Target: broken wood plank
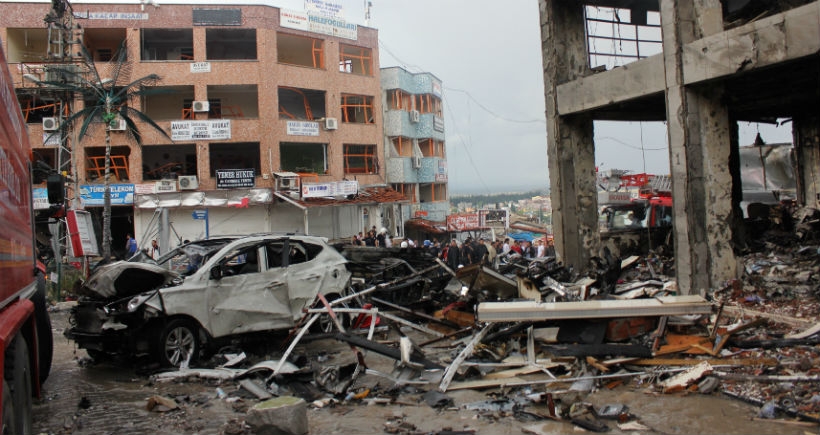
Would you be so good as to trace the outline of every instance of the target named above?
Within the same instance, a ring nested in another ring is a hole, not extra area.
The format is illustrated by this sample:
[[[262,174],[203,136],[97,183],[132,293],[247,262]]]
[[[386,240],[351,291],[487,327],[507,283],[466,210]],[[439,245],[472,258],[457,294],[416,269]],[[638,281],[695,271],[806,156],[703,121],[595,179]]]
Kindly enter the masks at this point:
[[[539,372],[543,371],[541,367],[533,366],[526,366],[513,369],[499,371],[490,373],[484,376],[482,379],[496,380],[499,379],[507,379],[519,376],[520,375],[525,375]]]
[[[574,302],[541,303],[530,301],[498,302],[483,302],[479,304],[477,311],[479,322],[518,322],[569,319],[582,319],[605,318],[639,316],[663,316],[697,314],[710,314],[712,310],[712,305],[700,296],[694,295],[682,296],[658,297],[650,299],[618,300],[597,300]]]
[[[731,358],[687,359],[651,358],[649,359],[639,359],[628,362],[629,365],[646,366],[686,366],[697,365],[703,361],[707,361],[714,366],[776,366],[779,362],[774,358]]]
[[[752,310],[742,307],[730,305],[726,305],[723,310],[725,313],[745,317],[762,317],[776,322],[799,327],[810,327],[816,323],[813,321],[800,319],[793,317]]]
[[[749,381],[760,382],[795,382],[820,383],[820,376],[774,375],[752,375],[721,372],[714,372],[713,375],[719,378],[729,380]]]
[[[446,369],[439,387],[440,392],[445,392],[456,373],[457,369],[464,360],[471,355],[475,347],[490,331],[495,326],[491,324],[490,325],[486,325],[480,330]]]
[[[703,361],[688,370],[671,377],[662,382],[661,385],[663,393],[672,393],[685,390],[690,385],[698,381],[713,372],[713,368],[707,361]]]
[[[609,368],[605,365],[600,363],[597,359],[591,356],[587,356],[586,358],[586,362],[592,366],[605,373],[609,372]]]
[[[820,330],[820,323],[816,323],[815,325],[799,333],[789,334],[784,336],[785,339],[802,339],[810,337],[817,334]]]

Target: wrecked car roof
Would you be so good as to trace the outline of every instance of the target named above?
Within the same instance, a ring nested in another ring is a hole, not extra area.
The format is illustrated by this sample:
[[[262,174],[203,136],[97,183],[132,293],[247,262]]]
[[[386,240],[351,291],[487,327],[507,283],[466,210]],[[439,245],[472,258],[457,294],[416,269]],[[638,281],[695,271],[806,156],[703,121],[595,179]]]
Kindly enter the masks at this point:
[[[119,261],[98,267],[95,271],[78,291],[79,295],[106,299],[118,297],[127,297],[159,288],[169,283],[179,276],[177,273],[168,270],[163,267],[152,264],[137,262]]]

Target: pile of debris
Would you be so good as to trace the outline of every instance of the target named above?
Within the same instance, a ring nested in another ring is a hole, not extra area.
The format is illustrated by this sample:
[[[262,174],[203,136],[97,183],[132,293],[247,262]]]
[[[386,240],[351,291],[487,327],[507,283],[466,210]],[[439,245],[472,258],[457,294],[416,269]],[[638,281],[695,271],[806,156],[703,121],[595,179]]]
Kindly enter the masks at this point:
[[[678,295],[670,259],[653,256],[618,259],[606,253],[595,260],[589,276],[578,277],[553,258],[508,257],[497,269],[477,264],[452,271],[434,257],[414,260],[365,250],[349,256],[359,267],[360,284],[352,294],[307,311],[299,329],[292,331],[286,350],[276,359],[246,364],[246,368],[188,369],[154,375],[153,380],[218,376],[252,398],[264,401],[274,396],[298,396],[312,407],[421,403],[440,409],[456,406],[447,392],[466,389],[496,393],[490,401],[457,405],[485,415],[510,416],[522,421],[549,420],[568,422],[592,431],[606,431],[612,422],[622,430],[648,430],[624,403],[595,408],[583,399],[596,389],[635,388],[659,394],[720,394],[758,405],[760,418],[789,418],[820,424],[820,375],[817,368],[820,357],[820,304],[817,297],[820,266],[820,247],[794,245],[786,249],[771,249],[769,254],[751,253],[744,258],[744,276],[704,296]],[[313,319],[330,314],[338,331],[322,337],[306,334]],[[299,342],[330,338],[349,349],[347,359],[328,354],[327,345],[304,347]],[[389,433],[413,433],[416,429],[401,419],[384,424]],[[393,361],[390,373],[372,368],[372,353]],[[377,255],[379,267],[367,266],[366,255]],[[813,230],[811,221],[800,227]]]

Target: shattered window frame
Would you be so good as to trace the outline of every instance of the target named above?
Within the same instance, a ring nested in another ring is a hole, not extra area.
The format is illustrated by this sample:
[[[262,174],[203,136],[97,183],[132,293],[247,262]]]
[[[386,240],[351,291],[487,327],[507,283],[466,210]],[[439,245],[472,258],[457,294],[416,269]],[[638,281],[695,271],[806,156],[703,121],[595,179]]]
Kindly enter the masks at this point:
[[[277,33],[277,62],[281,64],[308,67],[316,69],[325,69],[324,40],[316,38],[285,33]]]
[[[344,174],[374,174],[378,172],[378,158],[376,145],[358,144],[344,144]]]
[[[346,123],[369,124],[375,124],[374,97],[365,95],[353,94],[341,94],[341,114],[342,122]]]
[[[373,64],[372,49],[368,48],[344,44],[340,44],[339,53],[340,58],[339,65],[339,71],[344,73],[368,76],[373,76]]]

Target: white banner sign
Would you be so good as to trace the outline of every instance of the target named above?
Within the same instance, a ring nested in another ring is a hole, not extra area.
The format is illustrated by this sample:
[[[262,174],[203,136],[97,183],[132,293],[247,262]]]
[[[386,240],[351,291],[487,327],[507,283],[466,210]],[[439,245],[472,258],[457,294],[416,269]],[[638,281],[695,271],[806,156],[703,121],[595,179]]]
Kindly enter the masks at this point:
[[[230,120],[213,120],[191,121],[186,120],[182,121],[171,121],[171,137],[173,141],[202,140],[227,140],[231,138],[231,127]]]
[[[298,11],[280,9],[280,26],[288,28],[313,32],[348,39],[357,40],[358,34],[357,24],[349,23],[342,19],[324,16]]]
[[[302,198],[319,197],[330,197],[354,195],[358,192],[358,181],[352,180],[354,181],[341,181],[322,183],[302,183]]]
[[[286,130],[287,135],[302,136],[319,136],[319,122],[299,121],[287,121],[287,125]]]
[[[211,72],[211,62],[194,62],[190,64],[190,73],[207,73]]]

